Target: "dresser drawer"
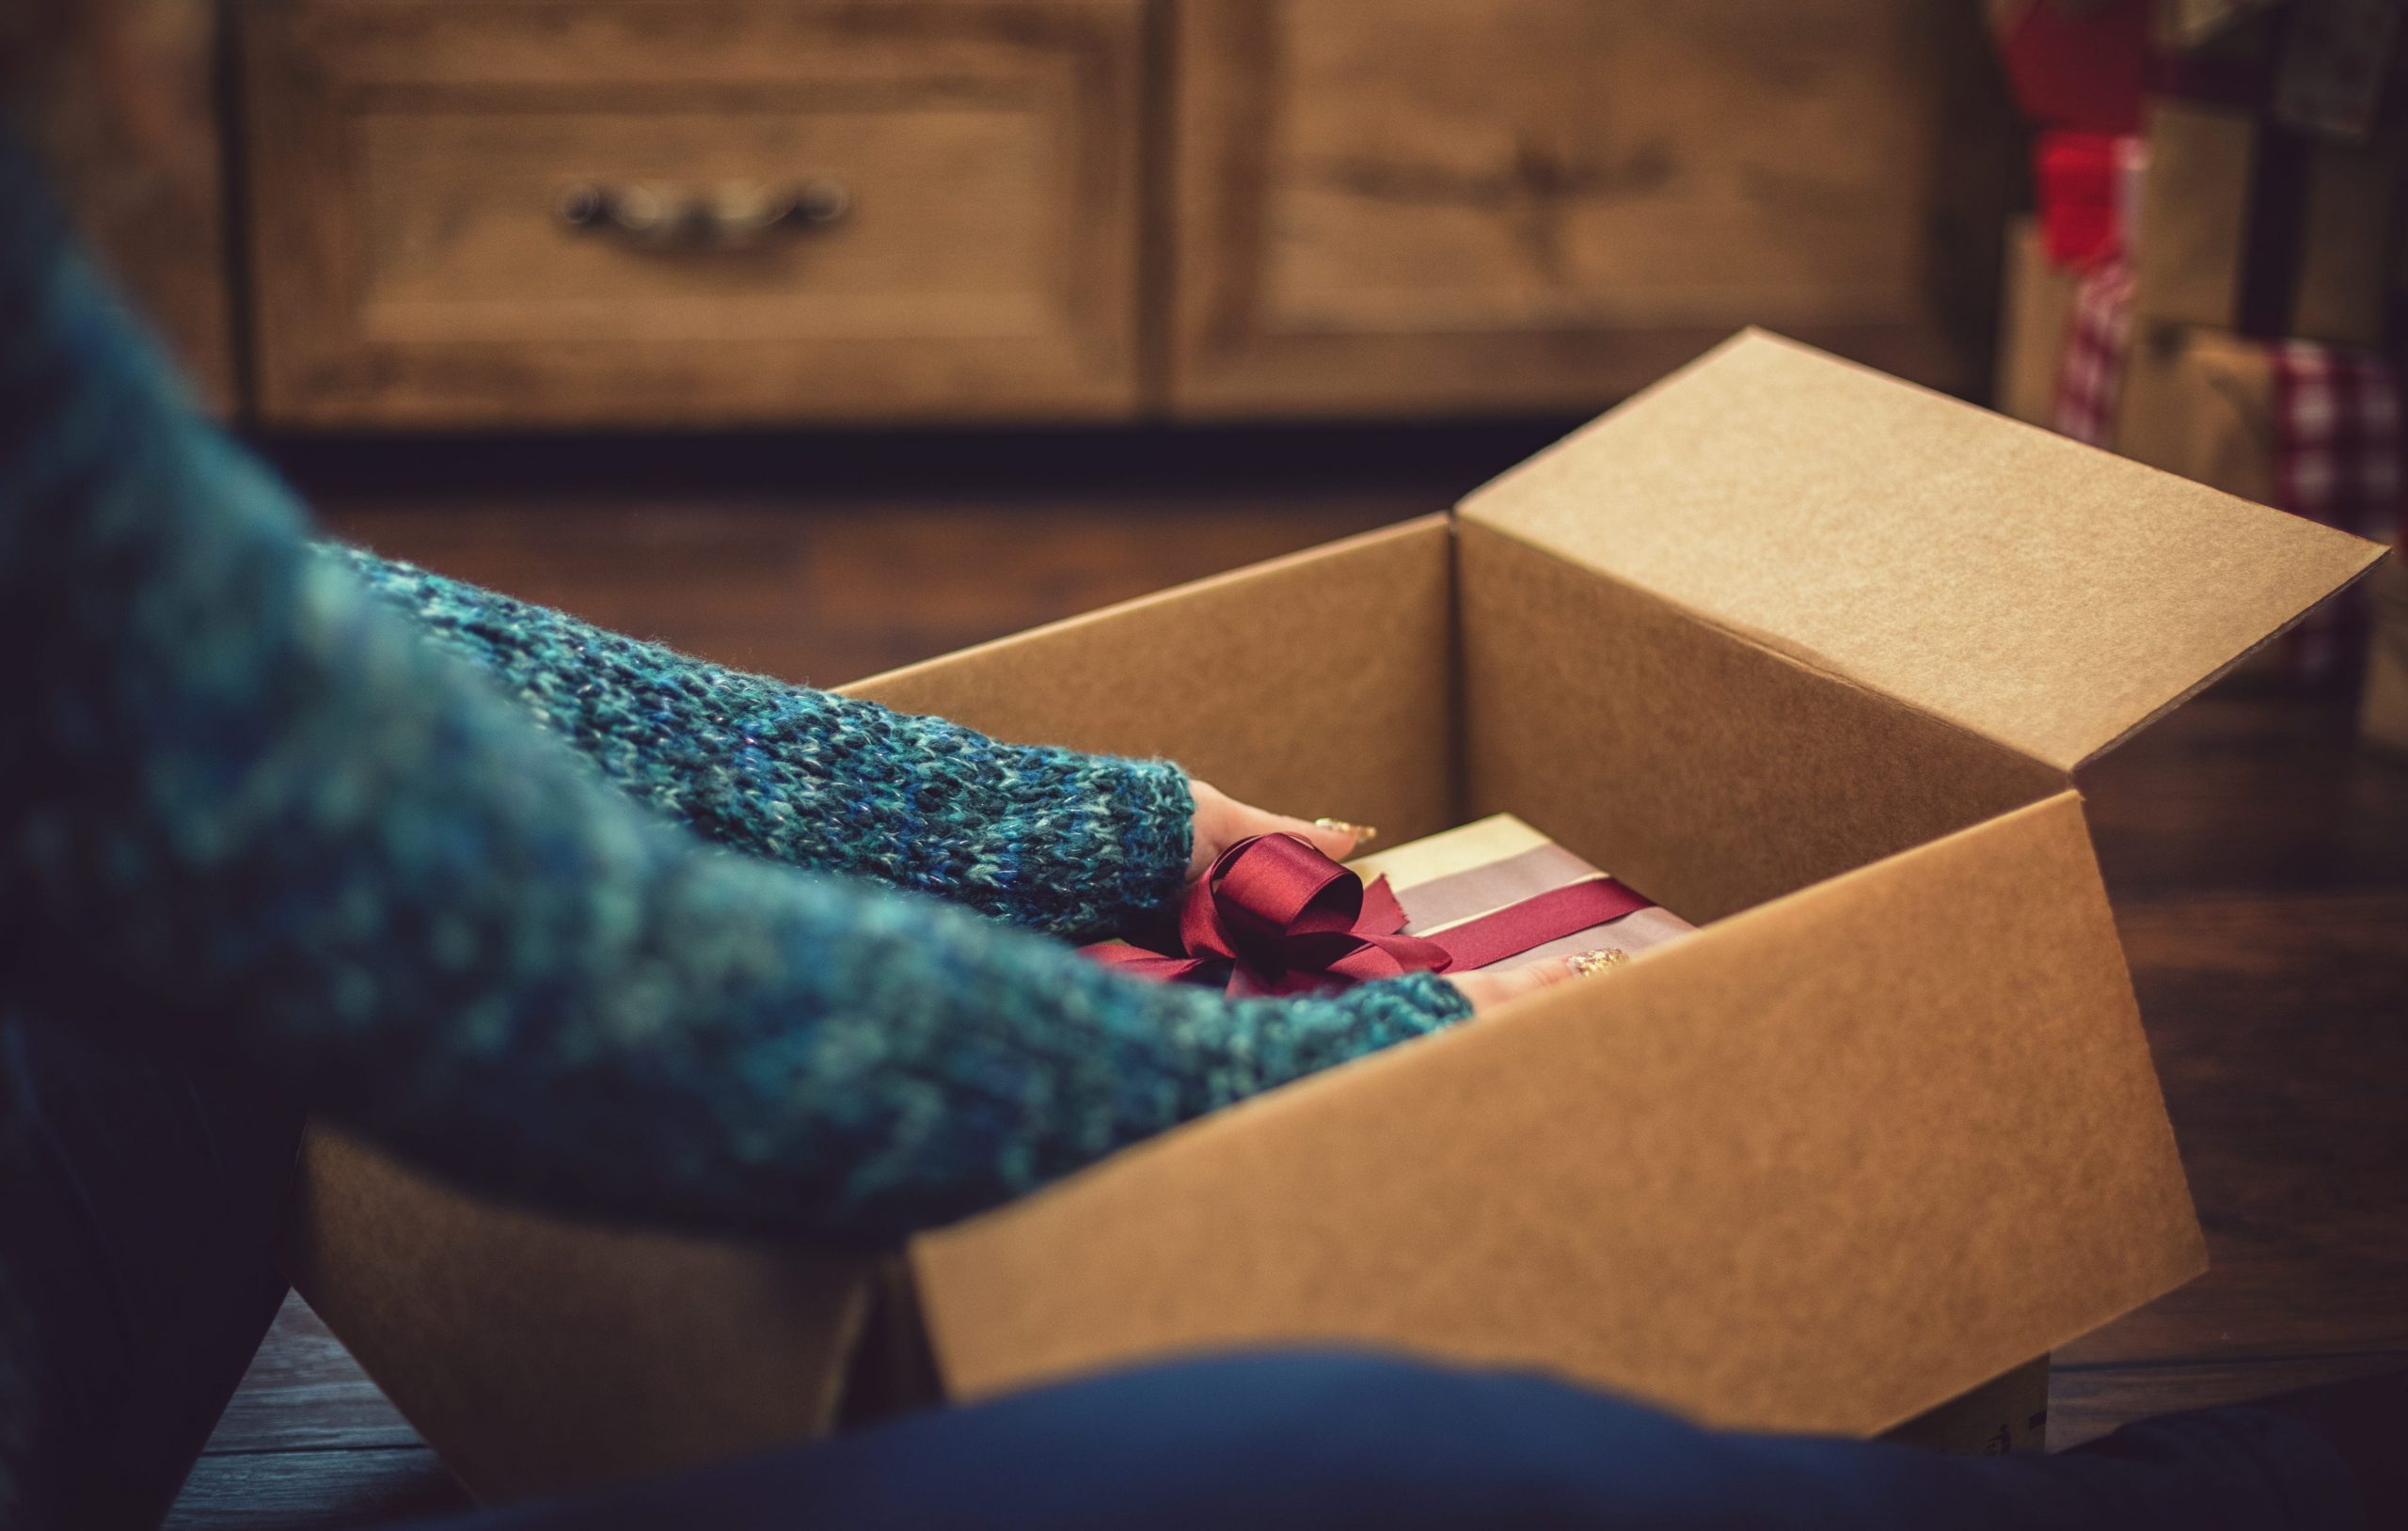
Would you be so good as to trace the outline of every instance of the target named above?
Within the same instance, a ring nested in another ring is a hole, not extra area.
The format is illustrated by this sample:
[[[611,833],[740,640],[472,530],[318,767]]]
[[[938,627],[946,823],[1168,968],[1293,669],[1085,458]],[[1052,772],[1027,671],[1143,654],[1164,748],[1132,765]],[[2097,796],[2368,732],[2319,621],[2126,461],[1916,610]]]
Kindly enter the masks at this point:
[[[1139,379],[1136,282],[1142,0],[252,0],[241,12],[249,167],[258,410],[271,424],[707,424],[875,417],[1095,417],[1132,411]]]
[[[1167,374],[1173,408],[1196,416],[1594,409],[1663,374],[1743,324],[1765,324],[1925,383],[1972,385],[1994,279],[1999,212],[1986,201],[2011,175],[2009,123],[1973,6],[1891,0],[1180,0],[1173,39],[1180,81],[1173,121],[1175,319]]]

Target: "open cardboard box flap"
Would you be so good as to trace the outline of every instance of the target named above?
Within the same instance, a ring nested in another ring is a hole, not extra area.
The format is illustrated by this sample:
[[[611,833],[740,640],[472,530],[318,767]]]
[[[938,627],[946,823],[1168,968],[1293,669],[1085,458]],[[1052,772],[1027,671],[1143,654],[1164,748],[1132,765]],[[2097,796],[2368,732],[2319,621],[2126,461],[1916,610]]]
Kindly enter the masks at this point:
[[[1744,332],[1464,500],[1461,515],[1653,593],[1739,635],[1901,701],[2068,772],[2173,706],[2381,558],[2379,545],[2177,478],[1761,332]]]

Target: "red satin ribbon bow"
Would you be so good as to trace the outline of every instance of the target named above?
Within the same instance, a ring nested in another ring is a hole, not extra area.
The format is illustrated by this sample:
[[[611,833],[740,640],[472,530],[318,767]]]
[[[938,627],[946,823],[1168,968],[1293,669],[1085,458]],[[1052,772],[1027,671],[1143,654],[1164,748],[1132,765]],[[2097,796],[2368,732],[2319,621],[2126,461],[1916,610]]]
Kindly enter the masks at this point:
[[[1133,976],[1167,981],[1223,982],[1230,997],[1311,993],[1417,971],[1469,971],[1653,906],[1649,901],[1609,877],[1581,882],[1455,925],[1430,939],[1401,934],[1407,918],[1384,876],[1366,886],[1358,876],[1299,838],[1271,833],[1240,842],[1223,853],[1186,896],[1172,951],[1110,941],[1083,948],[1083,955]]]

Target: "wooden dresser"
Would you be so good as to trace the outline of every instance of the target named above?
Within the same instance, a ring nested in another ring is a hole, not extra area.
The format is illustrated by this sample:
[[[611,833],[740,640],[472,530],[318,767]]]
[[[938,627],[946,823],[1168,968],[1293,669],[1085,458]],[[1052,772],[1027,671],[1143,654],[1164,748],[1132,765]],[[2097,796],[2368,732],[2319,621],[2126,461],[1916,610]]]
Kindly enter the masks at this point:
[[[1961,384],[1969,347],[1961,318],[1988,292],[2005,172],[1964,162],[2003,143],[2004,106],[1983,118],[1977,87],[1987,64],[1968,5],[1912,0],[1190,0],[1177,8],[1170,402],[1184,414],[1545,409],[1606,402],[1656,378],[1745,324],[1762,324],[1927,382]]]
[[[1145,20],[1140,0],[842,4],[754,0],[252,0],[242,11],[258,408],[267,419],[290,423],[706,422],[886,416],[1119,416],[1139,407],[1138,213]]]
[[[2009,137],[1972,0],[230,0],[225,69],[238,369],[224,392],[270,427],[681,426],[851,420],[1418,416],[1593,408],[1648,381],[1741,324],[1762,324],[1944,387],[1973,388],[1984,375]]]

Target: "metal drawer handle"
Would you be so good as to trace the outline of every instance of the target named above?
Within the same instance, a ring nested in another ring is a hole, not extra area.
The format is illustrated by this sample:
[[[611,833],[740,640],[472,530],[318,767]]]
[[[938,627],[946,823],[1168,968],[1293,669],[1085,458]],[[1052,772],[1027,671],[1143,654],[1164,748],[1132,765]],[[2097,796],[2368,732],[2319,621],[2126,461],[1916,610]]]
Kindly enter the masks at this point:
[[[834,225],[847,216],[852,204],[848,187],[832,178],[818,178],[779,190],[754,182],[729,182],[705,188],[679,188],[650,181],[614,184],[578,182],[562,189],[555,207],[560,221],[570,229],[614,235],[645,247],[739,249],[756,245],[768,236],[807,231]]]

